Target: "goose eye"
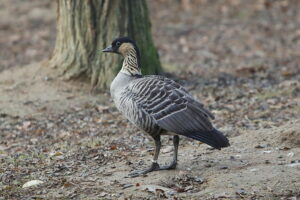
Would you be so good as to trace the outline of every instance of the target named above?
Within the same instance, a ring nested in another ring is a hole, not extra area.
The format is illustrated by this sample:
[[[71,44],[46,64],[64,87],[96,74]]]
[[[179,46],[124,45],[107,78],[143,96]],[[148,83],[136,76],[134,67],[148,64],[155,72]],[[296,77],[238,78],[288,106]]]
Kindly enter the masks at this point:
[[[116,41],[116,45],[119,46],[122,44],[118,41],[117,43]]]

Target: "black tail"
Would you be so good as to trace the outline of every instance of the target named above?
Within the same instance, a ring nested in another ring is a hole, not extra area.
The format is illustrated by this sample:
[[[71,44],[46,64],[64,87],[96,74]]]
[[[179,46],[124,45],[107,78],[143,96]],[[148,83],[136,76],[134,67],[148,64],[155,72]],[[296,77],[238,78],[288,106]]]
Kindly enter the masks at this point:
[[[186,135],[188,137],[198,140],[211,146],[217,149],[221,149],[221,148],[230,146],[228,139],[224,136],[224,134],[216,129],[211,130],[213,131],[205,132],[199,132]]]

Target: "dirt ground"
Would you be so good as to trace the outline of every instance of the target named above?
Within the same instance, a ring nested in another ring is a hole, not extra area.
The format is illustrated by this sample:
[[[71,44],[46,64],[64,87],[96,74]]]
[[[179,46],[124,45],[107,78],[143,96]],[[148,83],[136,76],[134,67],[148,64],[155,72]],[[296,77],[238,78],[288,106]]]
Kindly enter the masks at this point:
[[[212,149],[208,146],[187,138],[181,138],[179,150],[179,164],[176,170],[153,172],[144,177],[128,178],[128,173],[132,170],[148,166],[152,158],[154,147],[152,140],[143,133],[132,126],[121,116],[112,103],[109,93],[91,94],[88,83],[75,81],[66,82],[56,77],[55,71],[46,67],[46,60],[51,54],[55,39],[55,1],[42,1],[0,0],[0,186],[0,199],[260,199],[283,199],[296,200],[300,198],[300,8],[300,2],[296,0],[271,1],[267,0],[228,0],[218,1],[198,0],[193,3],[183,0],[181,4],[171,0],[148,1],[153,27],[153,36],[164,68],[169,75],[182,84],[197,98],[201,100],[216,116],[213,123],[229,137],[231,146],[220,151]],[[163,147],[159,162],[163,164],[171,161],[172,151],[172,139],[166,136],[163,140]],[[23,188],[25,183],[34,180],[42,181],[39,185]]]

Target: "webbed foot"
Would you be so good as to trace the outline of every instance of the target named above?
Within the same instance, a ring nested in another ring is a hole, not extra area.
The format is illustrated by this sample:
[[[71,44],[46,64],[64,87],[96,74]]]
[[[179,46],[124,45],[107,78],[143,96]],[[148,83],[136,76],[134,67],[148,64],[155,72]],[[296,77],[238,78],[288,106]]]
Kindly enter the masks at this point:
[[[160,167],[158,163],[152,163],[152,164],[149,168],[141,170],[136,170],[132,172],[127,176],[130,177],[136,177],[141,176],[154,171],[164,170],[168,170],[175,169],[177,164],[178,163],[174,161],[169,165],[168,165]]]
[[[161,166],[159,170],[169,170],[176,169],[177,163],[178,162],[174,161],[170,164],[165,166]]]
[[[158,163],[154,162],[153,162],[149,168],[141,170],[136,170],[132,172],[127,176],[130,177],[136,177],[147,174],[148,173],[154,171],[160,170],[160,167]]]

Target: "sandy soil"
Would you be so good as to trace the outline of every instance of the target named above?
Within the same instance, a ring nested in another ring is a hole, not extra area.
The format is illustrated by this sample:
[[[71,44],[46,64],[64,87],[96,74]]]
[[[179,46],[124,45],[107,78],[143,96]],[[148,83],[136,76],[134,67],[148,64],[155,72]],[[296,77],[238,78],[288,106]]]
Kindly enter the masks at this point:
[[[50,54],[54,39],[54,13],[47,12],[47,22],[50,28],[45,31],[45,18],[35,17],[36,29],[30,29],[31,18],[45,8],[54,10],[54,3],[34,1],[13,1],[23,4],[11,4],[9,0],[1,2],[5,6],[5,11],[1,10],[0,27],[5,21],[3,17],[8,16],[7,10],[12,9],[24,22],[19,28],[27,33],[11,42],[2,38],[20,34],[10,26],[1,33],[0,45],[4,50],[1,58],[0,89],[0,199],[286,199],[295,200],[300,197],[300,112],[299,33],[300,17],[299,12],[300,4],[296,1],[256,1],[252,4],[242,1],[211,2],[199,1],[199,10],[188,4],[179,5],[164,1],[149,2],[153,25],[153,34],[165,69],[194,95],[209,107],[218,118],[213,123],[226,133],[230,140],[231,146],[220,151],[211,149],[207,145],[185,138],[180,141],[179,156],[179,164],[177,170],[154,172],[143,177],[128,178],[127,174],[132,170],[149,165],[153,154],[153,144],[151,139],[129,124],[118,112],[113,105],[108,93],[91,94],[89,85],[84,82],[64,82],[55,76],[55,71],[46,67],[45,60]],[[29,38],[27,34],[39,33],[43,31],[48,43],[41,42],[39,34],[32,48],[41,50],[29,57],[23,49],[29,47],[20,42]],[[166,135],[163,139],[163,147],[159,162],[164,163],[171,161],[172,151],[172,141]],[[42,184],[26,188],[22,187],[27,181],[40,180]],[[17,57],[10,55],[14,46]]]

